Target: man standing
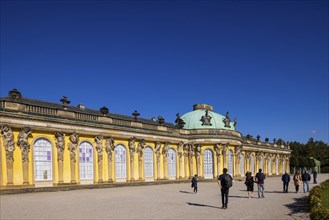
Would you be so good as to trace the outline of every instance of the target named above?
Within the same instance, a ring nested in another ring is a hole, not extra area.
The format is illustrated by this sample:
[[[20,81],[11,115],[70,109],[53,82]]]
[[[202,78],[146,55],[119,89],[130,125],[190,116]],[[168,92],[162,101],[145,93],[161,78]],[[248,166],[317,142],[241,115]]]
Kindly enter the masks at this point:
[[[310,175],[307,171],[306,168],[303,174],[302,173],[303,188],[304,194],[306,191],[309,192],[309,181],[311,180],[311,176]]]
[[[313,172],[313,183],[316,184],[317,184],[317,172],[315,169]]]
[[[290,180],[290,175],[286,174],[288,173],[286,172],[282,175],[283,187],[283,192],[287,193],[288,191],[288,187]]]
[[[224,168],[223,170],[223,174],[218,176],[218,184],[219,184],[221,188],[222,204],[222,209],[226,209],[227,208],[228,200],[229,189],[232,185],[232,179],[231,175],[227,174],[227,168]]]
[[[265,176],[262,172],[262,169],[259,169],[259,172],[256,174],[255,179],[256,183],[257,181],[258,191],[258,198],[262,198],[260,197],[264,198],[264,184]]]

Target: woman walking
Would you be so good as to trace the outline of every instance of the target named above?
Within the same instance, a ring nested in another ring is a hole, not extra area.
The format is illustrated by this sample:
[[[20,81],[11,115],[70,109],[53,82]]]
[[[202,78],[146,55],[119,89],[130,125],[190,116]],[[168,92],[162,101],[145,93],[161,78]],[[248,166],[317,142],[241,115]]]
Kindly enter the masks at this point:
[[[301,180],[301,176],[298,171],[296,171],[293,177],[294,185],[295,185],[296,193],[298,193],[299,189],[300,182]]]
[[[199,193],[198,192],[198,185],[197,187],[198,179],[196,174],[192,179],[191,182],[192,182],[191,187],[192,187],[195,194]]]
[[[253,198],[252,191],[253,193],[254,187],[254,180],[251,174],[251,172],[247,172],[246,175],[245,185],[247,186],[248,196],[249,198]]]

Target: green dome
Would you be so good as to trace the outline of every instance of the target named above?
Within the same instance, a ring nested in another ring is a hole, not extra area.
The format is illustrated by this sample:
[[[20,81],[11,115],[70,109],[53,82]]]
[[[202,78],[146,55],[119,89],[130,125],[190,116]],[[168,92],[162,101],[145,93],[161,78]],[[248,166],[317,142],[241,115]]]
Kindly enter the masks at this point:
[[[225,125],[224,121],[223,121],[226,117],[217,113],[213,112],[213,107],[209,105],[205,104],[197,104],[193,106],[194,110],[185,114],[180,118],[184,120],[185,124],[183,129],[218,129],[235,130],[234,122],[230,122],[230,127],[225,127]]]

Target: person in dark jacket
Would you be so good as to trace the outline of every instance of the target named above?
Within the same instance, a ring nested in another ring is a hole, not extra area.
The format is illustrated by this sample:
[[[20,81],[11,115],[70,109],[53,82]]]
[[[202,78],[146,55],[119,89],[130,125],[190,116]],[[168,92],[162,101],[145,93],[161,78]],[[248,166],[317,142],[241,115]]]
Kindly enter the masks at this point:
[[[309,192],[309,181],[311,180],[311,176],[310,175],[307,171],[306,168],[303,174],[302,173],[303,188],[304,194],[306,191]]]
[[[262,169],[259,169],[259,172],[257,173],[255,177],[256,181],[254,182],[257,182],[258,190],[258,198],[264,198],[264,182],[265,178],[266,178],[264,173],[262,173]]]
[[[290,175],[286,174],[288,173],[286,171],[282,176],[283,188],[283,192],[288,193],[288,188],[290,180]]]
[[[222,204],[222,209],[227,209],[228,201],[229,188],[232,186],[232,179],[233,179],[230,174],[227,174],[227,168],[224,168],[223,170],[223,174],[218,176],[218,184],[219,184],[221,188]]]
[[[253,198],[252,192],[254,191],[254,180],[251,172],[247,172],[246,175],[245,185],[246,185],[248,193],[248,197],[251,198]]]
[[[317,184],[317,172],[315,169],[313,172],[313,183],[316,184]]]
[[[193,191],[196,195],[198,192],[198,185],[197,187],[198,179],[196,174],[192,179],[191,181],[192,183],[191,187],[193,188]]]

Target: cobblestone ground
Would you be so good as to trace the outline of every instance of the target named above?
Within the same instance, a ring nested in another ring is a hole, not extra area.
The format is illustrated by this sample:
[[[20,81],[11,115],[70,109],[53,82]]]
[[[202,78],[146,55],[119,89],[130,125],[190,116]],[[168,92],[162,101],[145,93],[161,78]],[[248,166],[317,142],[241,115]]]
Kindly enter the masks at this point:
[[[236,181],[230,191],[228,209],[225,210],[221,209],[220,191],[217,182],[199,182],[199,194],[193,194],[190,185],[185,183],[160,185],[126,187],[99,189],[65,191],[53,192],[30,193],[10,195],[1,195],[0,205],[1,209],[0,220],[11,219],[309,219],[307,203],[309,193],[303,193],[302,186],[299,193],[295,194],[293,183],[289,184],[289,193],[282,193],[282,185],[280,177],[268,177],[265,182],[265,199],[257,199],[257,193],[255,190],[253,199],[249,199],[244,185],[242,181]],[[329,178],[329,174],[320,174],[317,182],[321,182]],[[310,184],[311,188],[316,184]]]

